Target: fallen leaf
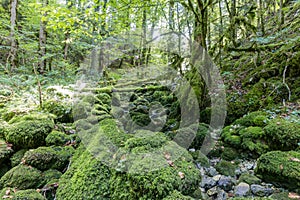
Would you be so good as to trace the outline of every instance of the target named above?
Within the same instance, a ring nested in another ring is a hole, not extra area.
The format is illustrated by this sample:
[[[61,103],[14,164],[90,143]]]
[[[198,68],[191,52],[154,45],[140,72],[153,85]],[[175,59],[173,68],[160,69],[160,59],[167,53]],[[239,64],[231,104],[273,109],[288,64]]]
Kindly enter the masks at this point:
[[[166,152],[164,155],[164,156],[168,161],[171,157],[171,155],[170,154]]]
[[[292,199],[296,199],[300,200],[300,195],[296,193],[292,193],[290,192],[288,196],[288,197]]]
[[[5,199],[9,198],[12,199],[14,197],[12,196],[5,195],[1,198]]]
[[[181,179],[185,178],[185,174],[182,172],[178,172],[178,176],[179,175]]]
[[[172,167],[174,167],[174,165],[173,161],[169,160],[167,160],[167,163]]]
[[[10,193],[10,189],[7,189],[5,192],[6,195],[9,195]]]
[[[283,165],[282,164],[279,166],[280,170],[283,170]]]
[[[290,158],[291,161],[300,162],[300,159],[292,157],[293,158]]]

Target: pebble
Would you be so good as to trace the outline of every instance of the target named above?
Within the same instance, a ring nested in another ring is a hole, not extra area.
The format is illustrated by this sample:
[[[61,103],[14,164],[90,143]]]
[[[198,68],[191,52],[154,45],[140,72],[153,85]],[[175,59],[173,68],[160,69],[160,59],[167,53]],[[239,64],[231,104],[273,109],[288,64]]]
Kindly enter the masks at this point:
[[[250,188],[249,184],[242,182],[240,183],[235,187],[234,192],[235,196],[240,197],[245,197],[249,195],[250,193]]]

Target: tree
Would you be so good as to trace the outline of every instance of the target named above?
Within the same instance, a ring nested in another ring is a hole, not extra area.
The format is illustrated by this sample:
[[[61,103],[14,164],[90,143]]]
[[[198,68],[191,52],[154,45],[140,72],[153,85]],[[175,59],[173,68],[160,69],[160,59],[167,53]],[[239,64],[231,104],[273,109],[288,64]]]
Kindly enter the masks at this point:
[[[10,21],[11,25],[10,30],[10,51],[9,55],[8,60],[10,60],[10,63],[11,67],[10,71],[14,71],[13,70],[17,65],[17,40],[15,35],[17,18],[17,10],[18,0],[11,0],[11,14]]]

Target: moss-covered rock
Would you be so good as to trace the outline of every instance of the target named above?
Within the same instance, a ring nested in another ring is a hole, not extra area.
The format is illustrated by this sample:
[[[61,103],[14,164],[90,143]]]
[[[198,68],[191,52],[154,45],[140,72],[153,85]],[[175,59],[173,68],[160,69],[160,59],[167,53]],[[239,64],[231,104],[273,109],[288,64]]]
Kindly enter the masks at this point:
[[[233,176],[235,175],[235,171],[237,167],[236,165],[228,161],[223,160],[218,163],[217,163],[215,167],[217,171],[221,174],[222,174],[226,176]]]
[[[52,120],[47,118],[43,119],[30,119],[26,120],[23,118],[24,119],[14,123],[12,123],[7,132],[5,136],[6,141],[13,144],[14,149],[35,148],[41,146],[45,144],[45,139],[49,133],[50,133],[54,126],[54,124]]]
[[[193,200],[193,198],[188,196],[186,196],[179,192],[175,190],[176,191],[174,191],[169,195],[166,197],[162,199],[164,200]]]
[[[300,185],[300,153],[293,151],[287,152],[277,151],[273,151],[262,155],[258,160],[257,166],[255,169],[255,173],[264,180],[270,182],[281,185],[293,190],[299,191]]]
[[[191,194],[196,190],[201,179],[198,171],[192,162],[192,158],[185,149],[182,148],[172,141],[168,141],[164,134],[141,130],[136,132],[134,137],[130,134],[126,134],[118,129],[115,120],[106,119],[100,122],[100,135],[94,137],[90,143],[86,142],[88,151],[81,147],[77,151],[72,159],[72,163],[70,169],[61,177],[57,195],[57,199],[88,199],[161,199],[169,195],[173,190],[177,190],[185,194]],[[97,146],[99,139],[102,145],[106,144],[113,148],[105,150],[116,151],[112,155],[108,155],[106,151],[104,157],[102,152],[96,152],[101,150],[101,146]],[[100,139],[105,137],[109,139],[108,143]],[[108,158],[112,160],[104,160]]]
[[[46,198],[41,194],[34,189],[22,190],[18,190],[16,191],[12,188],[3,188],[1,192],[0,193],[0,197],[3,199],[23,200],[46,200]]]
[[[230,161],[234,160],[239,157],[240,157],[240,156],[239,152],[235,149],[230,147],[224,147],[222,151],[221,158],[225,160]]]
[[[250,185],[255,184],[257,184],[261,183],[261,180],[257,177],[254,175],[248,173],[245,173],[241,174],[241,175],[238,180],[238,183],[243,182],[244,182]]]
[[[43,109],[50,113],[55,115],[56,116],[55,120],[58,122],[67,123],[73,122],[72,106],[62,102],[55,100],[48,100],[43,103]]]
[[[54,145],[59,146],[63,145],[72,140],[72,137],[71,136],[59,131],[55,131],[55,130],[53,131],[49,134],[47,135],[46,140],[45,138],[46,144],[47,146],[51,146]]]
[[[269,146],[274,150],[294,150],[299,146],[300,138],[300,124],[295,123],[282,119],[277,119],[277,118],[270,121],[270,123],[265,127],[264,128],[266,141],[267,141]]]
[[[52,169],[63,170],[68,164],[69,159],[73,153],[74,151],[73,147],[67,146],[63,147],[53,146],[51,147],[39,147],[39,148],[27,151],[22,159],[24,164],[27,164],[41,170]]]
[[[59,179],[62,175],[63,174],[59,171],[55,169],[51,169],[47,170],[43,172],[44,182],[46,185],[50,183],[54,182],[56,181],[57,183]]]
[[[7,144],[4,140],[0,138],[0,165],[4,163],[9,157],[12,153],[13,151],[10,144]]]
[[[108,167],[96,159],[92,157],[92,155],[82,147],[79,147],[76,152],[72,159],[72,163],[69,169],[60,179],[60,183],[56,195],[57,199],[71,200],[76,199],[109,199],[110,193],[110,189],[109,180],[111,177],[111,173]]]
[[[11,165],[13,167],[14,167],[20,164],[25,153],[28,149],[22,149],[16,152],[10,157]]]
[[[0,119],[0,138],[4,137],[8,129],[9,125],[8,123]]]
[[[268,122],[269,121],[267,113],[262,111],[256,111],[254,112],[248,113],[248,114],[239,119],[235,120],[233,124],[236,125],[247,127],[250,126],[255,126],[264,127]]]
[[[43,179],[41,171],[33,167],[20,164],[20,165],[17,166],[9,170],[5,175],[1,177],[0,182],[0,188],[9,187],[20,189],[32,189],[40,187],[43,183],[44,179]]]
[[[275,193],[270,196],[271,199],[278,200],[292,200],[296,198],[289,198],[289,192],[278,192],[280,193]]]

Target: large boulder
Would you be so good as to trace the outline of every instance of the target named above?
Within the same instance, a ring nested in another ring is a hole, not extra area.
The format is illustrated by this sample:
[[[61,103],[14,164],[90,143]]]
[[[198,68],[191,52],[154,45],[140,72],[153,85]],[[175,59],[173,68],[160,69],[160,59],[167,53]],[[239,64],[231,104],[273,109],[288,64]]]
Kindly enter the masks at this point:
[[[44,179],[41,171],[30,166],[27,166],[21,164],[9,170],[6,174],[1,177],[0,182],[0,188],[9,187],[20,189],[34,189],[39,187],[43,185]]]
[[[172,141],[169,141],[163,133],[157,133],[149,131],[137,131],[135,135],[125,133],[118,129],[115,120],[110,119],[106,119],[100,122],[101,131],[97,134],[95,129],[81,133],[85,145],[78,148],[72,159],[72,163],[68,171],[61,177],[57,193],[57,199],[114,199],[164,199],[176,189],[184,195],[191,194],[197,189],[201,179],[199,172],[193,163],[192,158],[187,151]]]
[[[41,147],[27,151],[22,159],[23,163],[34,167],[40,170],[55,169],[62,171],[63,170],[67,167],[70,158],[74,151],[73,147],[67,146],[63,147],[54,146],[50,147]]]
[[[273,151],[262,155],[258,160],[257,167],[255,168],[255,172],[259,177],[268,182],[271,182],[279,185],[284,186],[292,190],[295,190],[299,192],[300,184],[300,153],[293,151],[286,152],[278,151]]]
[[[13,148],[15,149],[34,148],[41,146],[45,144],[45,139],[47,136],[52,130],[54,126],[54,124],[53,120],[47,117],[43,117],[37,116],[32,117],[29,115],[30,116],[25,116],[12,121],[6,133],[5,132],[5,137],[6,141],[13,144]]]
[[[0,190],[0,198],[5,199],[22,200],[46,200],[46,198],[41,194],[35,190],[34,189],[22,190],[15,190],[11,188],[3,188],[1,192]]]

